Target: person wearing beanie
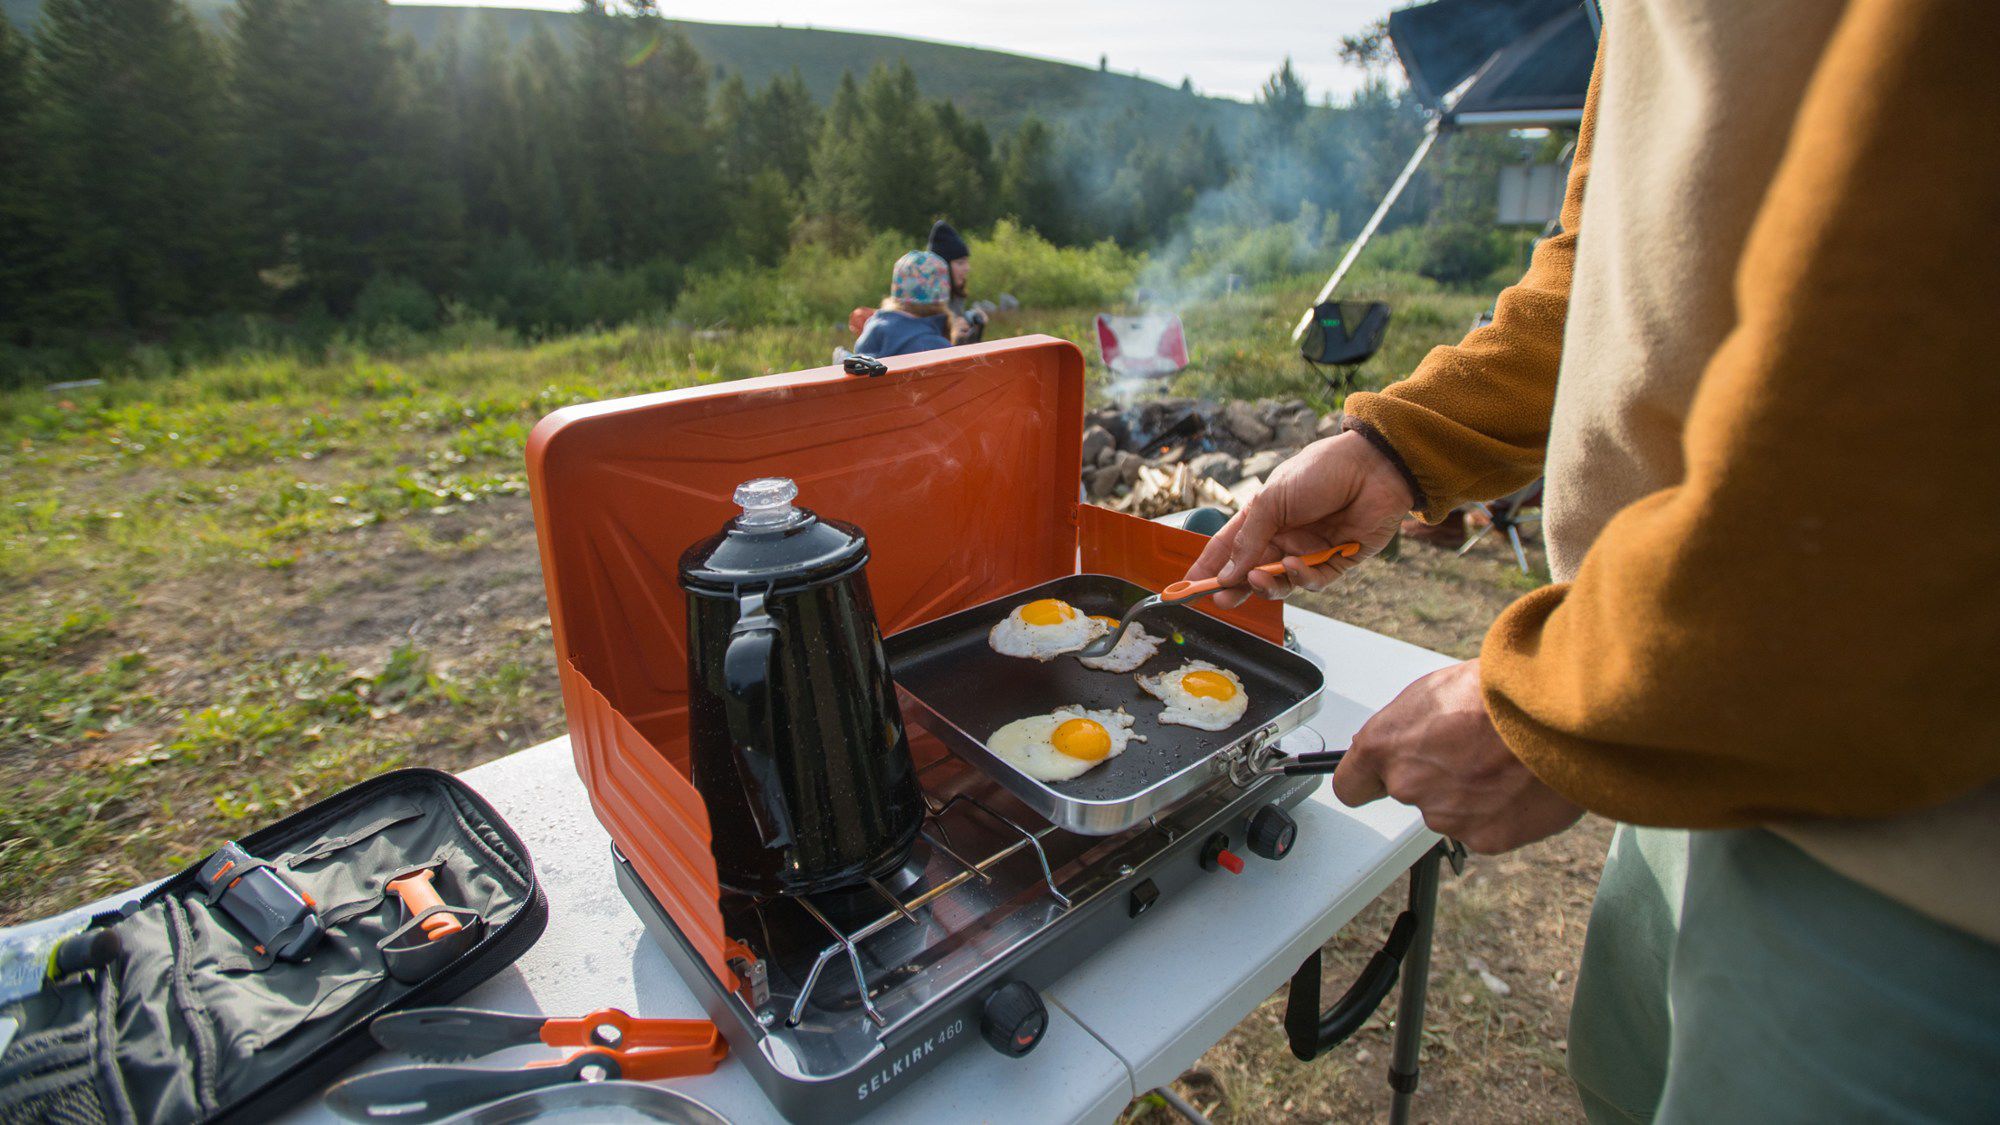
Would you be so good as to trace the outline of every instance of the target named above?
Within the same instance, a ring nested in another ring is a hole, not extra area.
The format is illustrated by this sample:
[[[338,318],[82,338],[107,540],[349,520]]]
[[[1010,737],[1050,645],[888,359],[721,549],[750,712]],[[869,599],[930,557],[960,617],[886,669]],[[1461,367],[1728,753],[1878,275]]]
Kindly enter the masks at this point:
[[[977,342],[982,335],[986,320],[985,314],[977,309],[967,312],[967,288],[970,264],[970,248],[958,232],[946,220],[940,219],[933,224],[928,239],[928,250],[947,262],[950,270],[950,294],[947,304],[952,316],[964,325],[954,340],[957,344]]]
[[[878,358],[952,347],[952,318],[946,303],[950,294],[950,268],[942,257],[928,250],[916,250],[903,255],[893,266],[890,294],[862,327],[853,351]]]

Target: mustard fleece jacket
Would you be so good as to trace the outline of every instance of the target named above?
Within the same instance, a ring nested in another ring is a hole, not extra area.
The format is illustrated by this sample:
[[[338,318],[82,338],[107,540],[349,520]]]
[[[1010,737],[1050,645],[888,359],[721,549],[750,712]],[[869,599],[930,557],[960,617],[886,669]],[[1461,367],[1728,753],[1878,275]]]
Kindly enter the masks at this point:
[[[1968,797],[2000,780],[2000,708],[1991,700],[2000,646],[2000,363],[1992,329],[2000,278],[2000,6],[1931,0],[1851,0],[1812,61],[1769,182],[1761,183],[1727,298],[1734,322],[1698,368],[1683,419],[1627,408],[1608,429],[1672,442],[1681,465],[1676,479],[1607,513],[1564,579],[1517,601],[1492,626],[1481,652],[1486,703],[1507,745],[1545,782],[1597,813],[1638,824],[1706,828],[1833,818],[1884,819]],[[1553,439],[1559,382],[1624,379],[1612,349],[1567,349],[1594,358],[1589,370],[1565,362],[1564,334],[1579,254],[1622,232],[1590,229],[1583,206],[1598,143],[1606,55],[1600,54],[1558,235],[1541,243],[1523,280],[1499,296],[1492,325],[1430,355],[1412,376],[1380,393],[1349,397],[1349,423],[1393,455],[1418,489],[1421,513],[1434,521],[1459,503],[1502,495],[1536,478]],[[1731,144],[1731,104],[1699,106],[1719,147]],[[1959,892],[1992,895],[1989,849],[1983,885]],[[1621,33],[1614,9],[1607,11],[1606,43]],[[1600,451],[1607,473],[1620,470],[1613,447]],[[1647,139],[1624,132],[1618,142],[1637,152]]]

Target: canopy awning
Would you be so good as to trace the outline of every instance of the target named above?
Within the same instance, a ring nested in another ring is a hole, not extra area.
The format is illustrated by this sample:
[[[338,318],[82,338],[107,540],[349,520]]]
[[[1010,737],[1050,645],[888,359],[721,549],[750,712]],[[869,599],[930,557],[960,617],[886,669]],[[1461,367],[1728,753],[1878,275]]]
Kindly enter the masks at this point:
[[[1574,124],[1580,120],[1595,54],[1598,28],[1595,7],[1589,0],[1437,0],[1389,14],[1389,33],[1415,96],[1447,126],[1542,126]]]

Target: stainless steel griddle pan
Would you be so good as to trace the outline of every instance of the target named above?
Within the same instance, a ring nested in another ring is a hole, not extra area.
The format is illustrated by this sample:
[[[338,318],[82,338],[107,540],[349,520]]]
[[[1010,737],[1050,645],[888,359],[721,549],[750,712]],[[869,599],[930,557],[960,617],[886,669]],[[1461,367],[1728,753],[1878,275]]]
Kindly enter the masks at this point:
[[[1133,827],[1222,775],[1247,785],[1281,736],[1304,723],[1318,709],[1325,683],[1320,669],[1304,657],[1212,617],[1182,606],[1163,606],[1140,619],[1149,633],[1167,638],[1157,653],[1132,673],[1112,673],[1086,668],[1071,654],[1044,662],[1000,655],[988,645],[988,631],[1017,606],[1042,598],[1059,598],[1087,613],[1114,617],[1153,592],[1114,576],[1081,573],[1057,579],[896,633],[885,640],[894,680],[917,702],[912,718],[1060,828],[1088,835],[1112,835]],[[1069,705],[1124,710],[1137,719],[1132,730],[1148,740],[1130,745],[1121,755],[1071,781],[1046,783],[1031,778],[988,751],[985,738],[1009,722]],[[1189,660],[1204,660],[1238,673],[1250,697],[1245,715],[1234,725],[1218,733],[1158,722],[1164,704],[1139,688],[1135,676],[1170,670]]]

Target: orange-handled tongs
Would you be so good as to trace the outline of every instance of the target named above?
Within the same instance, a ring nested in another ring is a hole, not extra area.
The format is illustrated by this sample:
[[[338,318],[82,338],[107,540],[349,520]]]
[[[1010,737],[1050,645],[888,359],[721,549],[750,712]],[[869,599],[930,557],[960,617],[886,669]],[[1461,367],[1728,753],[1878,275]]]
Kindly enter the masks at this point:
[[[1211,595],[1223,588],[1218,578],[1176,582],[1167,586],[1158,594],[1142,599],[1129,608],[1114,629],[1079,650],[1077,656],[1087,658],[1103,657],[1112,651],[1133,621],[1144,612],[1160,605],[1183,604]],[[1281,560],[1251,568],[1272,575],[1284,574],[1287,561],[1296,561],[1306,567],[1318,566],[1337,556],[1352,558],[1360,549],[1359,542],[1346,542],[1327,549],[1297,556],[1295,560]]]
[[[460,1008],[425,1008],[382,1015],[370,1027],[381,1046],[427,1059],[460,1060],[523,1044],[581,1048],[561,1058],[510,1069],[439,1065],[422,1065],[372,1072],[341,1082],[327,1091],[327,1104],[342,1115],[361,1121],[425,1122],[507,1096],[564,1082],[615,1079],[653,1080],[710,1073],[727,1054],[727,1045],[712,1022],[705,1020],[635,1018],[618,1009],[604,1009],[579,1018],[551,1018]]]

